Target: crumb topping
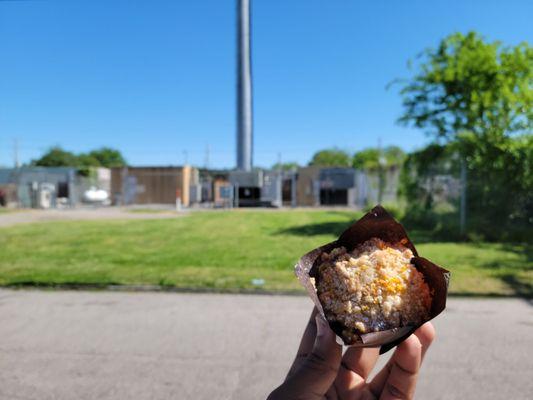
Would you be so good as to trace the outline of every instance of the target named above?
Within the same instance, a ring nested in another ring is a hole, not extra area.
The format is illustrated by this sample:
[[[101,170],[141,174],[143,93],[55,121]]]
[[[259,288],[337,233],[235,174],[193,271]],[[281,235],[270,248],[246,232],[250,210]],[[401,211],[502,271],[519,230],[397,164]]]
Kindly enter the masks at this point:
[[[329,253],[321,254],[322,263],[318,268],[317,293],[328,320],[340,322],[344,328],[342,335],[352,343],[358,340],[360,334],[385,330],[406,325],[416,325],[428,319],[431,302],[430,290],[421,273],[410,262],[413,256],[412,251],[400,244],[389,244],[377,238],[372,238],[348,253],[344,247],[335,248]]]

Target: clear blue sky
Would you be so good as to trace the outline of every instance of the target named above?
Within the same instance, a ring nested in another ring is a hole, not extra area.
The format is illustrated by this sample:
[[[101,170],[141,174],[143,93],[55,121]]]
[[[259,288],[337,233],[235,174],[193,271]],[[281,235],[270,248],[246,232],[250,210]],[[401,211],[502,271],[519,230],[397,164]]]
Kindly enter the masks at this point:
[[[206,145],[210,146],[210,167],[233,167],[235,163],[235,0],[143,1],[115,0],[35,1],[0,1],[0,165],[12,165],[12,140],[18,137],[21,161],[29,161],[56,143],[71,151],[86,151],[103,145],[119,148],[132,165],[162,165],[183,163],[186,150],[190,164],[203,165]],[[253,5],[253,64],[255,107],[255,165],[272,166],[281,151],[283,161],[306,163],[317,149],[334,146],[352,151],[376,145],[380,136],[383,145],[396,144],[409,151],[429,141],[422,131],[397,126],[395,121],[402,110],[397,90],[385,90],[386,84],[393,79],[408,75],[407,60],[428,46],[435,46],[442,37],[455,31],[477,30],[487,38],[513,45],[533,38],[533,1],[449,0],[444,1],[276,0],[254,0]]]

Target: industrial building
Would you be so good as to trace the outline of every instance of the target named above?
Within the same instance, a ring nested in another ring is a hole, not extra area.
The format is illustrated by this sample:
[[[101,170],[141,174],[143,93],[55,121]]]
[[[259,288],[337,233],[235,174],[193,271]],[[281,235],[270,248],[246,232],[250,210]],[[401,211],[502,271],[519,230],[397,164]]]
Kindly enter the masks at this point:
[[[111,196],[112,204],[117,205],[144,204],[174,204],[178,201],[181,205],[186,206],[201,201],[201,188],[199,180],[199,173],[198,169],[188,166],[175,167],[171,166],[167,167],[119,167],[111,169]]]
[[[323,205],[334,206],[361,206],[360,202],[357,196],[357,189],[356,181],[357,171],[352,168],[322,167],[315,166],[311,166],[298,169],[296,180],[296,203],[300,206],[319,206]]]
[[[184,207],[298,207],[340,206],[361,208],[378,202],[380,185],[382,185],[381,201],[391,203],[397,200],[399,170],[391,168],[382,174],[383,184],[376,173],[359,171],[352,168],[343,168],[312,166],[299,168],[289,171],[255,169],[251,171],[198,169],[190,166],[177,167],[122,167],[109,169],[101,168],[93,170],[89,176],[84,176],[77,168],[63,167],[28,167],[13,169],[0,169],[0,206],[31,208],[73,207],[85,203],[108,204],[88,195],[106,192],[104,198],[114,205],[161,204],[175,205],[177,201]]]
[[[84,194],[92,188],[100,189],[108,192],[110,187],[110,177],[109,170],[105,168],[94,168],[88,176],[83,175],[79,169],[71,167],[38,167],[28,166],[18,168],[0,169],[0,191],[3,204],[10,207],[31,208],[39,208],[72,207],[85,201]]]

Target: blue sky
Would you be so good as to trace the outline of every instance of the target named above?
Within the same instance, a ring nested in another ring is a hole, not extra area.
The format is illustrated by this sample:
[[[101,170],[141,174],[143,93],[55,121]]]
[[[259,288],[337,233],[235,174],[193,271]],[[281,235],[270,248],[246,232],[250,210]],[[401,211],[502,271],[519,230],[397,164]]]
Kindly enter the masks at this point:
[[[21,162],[29,161],[56,143],[71,151],[85,151],[105,145],[120,149],[132,165],[163,165],[184,163],[185,156],[191,164],[204,165],[206,145],[210,148],[210,167],[233,167],[235,163],[235,6],[233,0],[146,1],[108,0],[74,1],[0,1],[0,165],[13,165],[13,140],[18,138]],[[317,149],[335,146],[351,151],[377,145],[379,137],[384,145],[396,144],[407,150],[423,146],[429,140],[422,131],[398,126],[395,121],[402,111],[397,90],[386,90],[386,84],[395,78],[408,76],[407,60],[451,32],[476,30],[491,40],[497,39],[511,45],[533,39],[533,1],[453,0],[435,1],[285,0],[254,0],[253,7],[254,136],[254,165],[271,166],[281,156],[283,161],[307,162]]]

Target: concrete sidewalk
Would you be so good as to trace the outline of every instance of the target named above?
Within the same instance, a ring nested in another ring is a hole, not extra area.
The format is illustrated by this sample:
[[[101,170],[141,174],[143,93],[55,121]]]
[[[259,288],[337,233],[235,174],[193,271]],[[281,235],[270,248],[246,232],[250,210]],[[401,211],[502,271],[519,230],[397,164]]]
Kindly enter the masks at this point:
[[[54,291],[22,291],[0,290],[0,400],[95,399],[262,399],[281,381],[293,357],[312,304],[306,297],[282,296]],[[518,299],[500,300],[450,299],[448,309],[435,322],[439,337],[428,353],[418,386],[417,399],[527,399],[533,392],[533,308],[526,302]]]
[[[0,228],[21,224],[58,221],[100,220],[108,220],[112,219],[127,220],[136,219],[134,220],[145,219],[164,219],[175,218],[183,215],[187,212],[178,213],[170,208],[166,209],[155,210],[159,212],[146,212],[145,209],[140,209],[135,213],[135,208],[115,207],[82,207],[84,208],[62,209],[53,209],[41,210],[29,209],[19,210],[12,212],[0,214]]]

